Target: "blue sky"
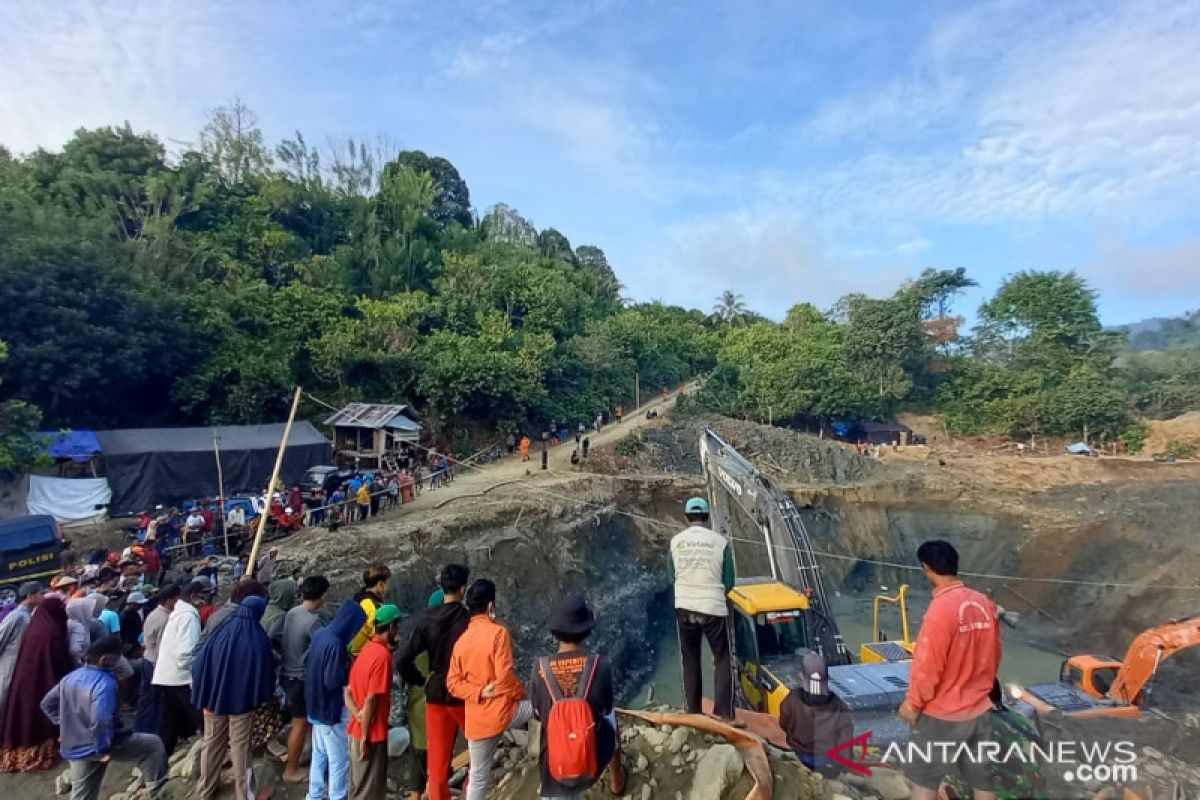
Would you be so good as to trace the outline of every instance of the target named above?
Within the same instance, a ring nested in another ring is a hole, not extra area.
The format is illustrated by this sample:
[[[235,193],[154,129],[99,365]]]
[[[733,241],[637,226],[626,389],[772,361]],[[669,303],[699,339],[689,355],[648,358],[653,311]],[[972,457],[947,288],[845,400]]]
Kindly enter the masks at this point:
[[[466,178],[478,209],[505,201],[541,227],[556,226],[575,243],[603,246],[631,298],[663,300],[707,309],[725,287],[743,293],[752,308],[777,318],[800,299],[825,307],[847,292],[887,293],[924,267],[964,266],[983,286],[959,304],[967,314],[1011,272],[1021,269],[1077,269],[1100,291],[1103,318],[1111,325],[1200,306],[1200,0],[1104,2],[744,2],[455,2],[155,1],[34,3],[0,0],[0,142],[19,152],[60,145],[75,128],[126,121],[164,137],[174,150],[196,138],[208,110],[238,95],[255,110],[272,142],[299,128],[310,142],[375,136],[449,158]]]

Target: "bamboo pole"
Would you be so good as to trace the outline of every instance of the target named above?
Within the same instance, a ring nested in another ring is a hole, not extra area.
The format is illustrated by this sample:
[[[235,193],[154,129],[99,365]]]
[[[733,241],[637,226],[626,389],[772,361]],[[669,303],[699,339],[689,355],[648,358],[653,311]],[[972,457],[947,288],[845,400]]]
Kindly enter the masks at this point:
[[[268,515],[269,517],[272,500],[278,480],[287,444],[302,394],[302,389],[299,385],[296,389],[288,420],[283,435],[266,494],[266,502],[267,506],[260,515],[258,524],[247,568],[252,576],[256,570],[257,558]]]
[[[227,558],[230,554],[229,547],[229,538],[226,519],[225,518],[225,499],[223,483],[223,474],[219,448],[219,437],[214,435],[213,440],[218,480],[219,500],[219,506],[218,511],[222,523],[222,527],[224,543],[224,551]]]

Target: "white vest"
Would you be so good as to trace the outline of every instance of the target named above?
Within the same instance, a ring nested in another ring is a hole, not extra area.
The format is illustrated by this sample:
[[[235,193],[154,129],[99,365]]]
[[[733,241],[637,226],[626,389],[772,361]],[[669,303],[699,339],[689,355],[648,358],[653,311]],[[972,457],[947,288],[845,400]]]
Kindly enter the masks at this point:
[[[723,567],[728,540],[710,529],[699,526],[692,526],[674,536],[670,544],[670,553],[675,573],[674,588],[676,608],[718,617],[727,617],[727,603],[723,577]]]

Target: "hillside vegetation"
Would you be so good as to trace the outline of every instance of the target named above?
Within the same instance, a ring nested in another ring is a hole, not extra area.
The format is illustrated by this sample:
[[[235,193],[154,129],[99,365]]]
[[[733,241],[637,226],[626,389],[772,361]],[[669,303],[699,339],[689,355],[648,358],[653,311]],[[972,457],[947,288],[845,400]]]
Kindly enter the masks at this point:
[[[448,160],[378,142],[311,147],[300,134],[269,147],[249,110],[238,103],[215,111],[196,143],[169,154],[160,139],[124,126],[79,131],[59,150],[15,155],[0,147],[0,358],[0,469],[20,470],[35,456],[26,433],[41,428],[257,422],[282,418],[295,384],[332,404],[353,400],[414,403],[427,429],[456,446],[555,419],[581,420],[633,400],[638,379],[645,397],[697,375],[706,375],[700,403],[727,414],[783,423],[886,417],[908,408],[940,413],[950,428],[964,433],[1057,434],[1137,440],[1136,415],[1170,416],[1200,405],[1200,351],[1171,346],[1151,352],[1129,352],[1125,332],[1102,329],[1091,288],[1073,272],[1015,273],[978,312],[978,324],[968,335],[953,307],[959,291],[975,284],[964,269],[927,270],[889,297],[848,296],[827,311],[799,302],[780,323],[753,314],[733,287],[710,312],[622,300],[617,276],[600,246],[574,246],[555,228],[540,229],[503,203],[477,213],[464,178]],[[302,414],[318,417],[324,410],[306,399]]]

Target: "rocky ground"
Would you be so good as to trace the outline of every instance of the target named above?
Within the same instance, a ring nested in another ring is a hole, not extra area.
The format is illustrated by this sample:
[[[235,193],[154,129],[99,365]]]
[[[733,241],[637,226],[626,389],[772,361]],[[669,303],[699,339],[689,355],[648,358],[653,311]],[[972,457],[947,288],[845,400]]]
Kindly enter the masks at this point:
[[[765,747],[770,786],[758,786],[737,748],[721,736],[683,725],[654,724],[623,713],[620,718],[621,742],[628,774],[623,800],[854,800],[904,800],[910,792],[900,772],[876,768],[870,777],[846,774],[830,780],[808,770],[789,753]],[[1107,799],[1120,797],[1167,798],[1174,800],[1200,799],[1200,769],[1149,745],[1137,746],[1140,795],[1124,795],[1124,783],[1098,780],[1066,782],[1049,770],[1042,776],[1046,784],[1031,796],[1054,798]],[[499,752],[497,777],[491,800],[525,800],[538,797],[537,730],[535,722],[530,731],[509,733]],[[199,741],[182,747],[171,760],[170,779],[159,795],[160,800],[186,800],[194,790],[198,766]],[[306,786],[283,783],[280,762],[270,757],[255,761],[255,779],[260,798],[273,797],[279,800],[302,800]],[[17,798],[47,798],[53,795],[56,772],[3,777],[2,784]],[[111,765],[101,795],[108,800],[136,800],[137,776],[126,764]],[[402,759],[391,760],[388,800],[398,800]],[[611,799],[604,779],[586,793],[587,800]],[[1106,731],[1114,740],[1138,735],[1126,722]],[[219,798],[232,798],[232,778],[227,773]],[[1085,736],[1096,731],[1093,724],[1070,734]],[[1191,748],[1195,747],[1196,729],[1186,733]],[[461,786],[461,774],[455,784],[455,795]]]

